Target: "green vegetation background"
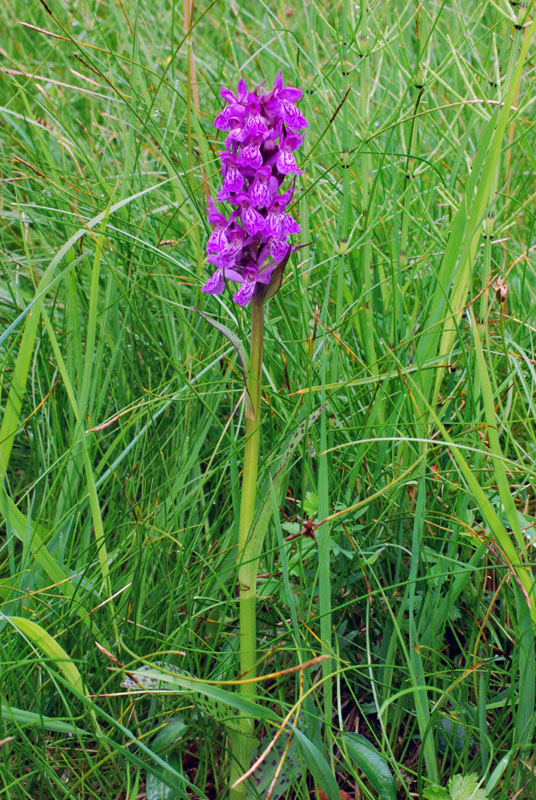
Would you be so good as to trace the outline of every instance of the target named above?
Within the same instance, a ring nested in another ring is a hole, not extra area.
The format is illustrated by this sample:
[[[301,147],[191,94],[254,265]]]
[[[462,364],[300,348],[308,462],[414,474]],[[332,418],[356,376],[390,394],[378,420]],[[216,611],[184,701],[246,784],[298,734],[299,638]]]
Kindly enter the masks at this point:
[[[535,210],[534,47],[529,42],[532,3],[330,3],[196,2],[190,25],[181,4],[105,0],[67,3],[16,1],[2,6],[0,64],[0,358],[0,510],[5,524],[0,553],[1,787],[8,798],[135,798],[148,789],[145,770],[159,757],[213,798],[226,794],[225,708],[191,695],[127,695],[122,668],[166,661],[202,680],[231,681],[237,677],[237,615],[234,562],[243,440],[242,379],[234,349],[192,306],[216,317],[247,343],[250,318],[230,300],[205,296],[206,188],[215,196],[219,182],[218,137],[211,123],[221,104],[218,88],[235,86],[241,74],[254,86],[282,71],[286,82],[304,89],[301,107],[309,122],[295,198],[305,247],[292,256],[281,291],[267,307],[262,474],[274,473],[288,437],[325,402],[285,474],[263,561],[258,610],[260,673],[279,672],[325,653],[331,657],[320,666],[260,683],[258,703],[282,716],[322,677],[302,706],[302,728],[331,764],[340,787],[354,797],[384,797],[342,743],[340,731],[359,731],[383,754],[402,798],[421,794],[430,779],[443,786],[456,773],[476,773],[498,798],[534,796],[534,557]],[[310,797],[316,784],[306,770],[290,773],[289,797]],[[336,514],[313,538],[301,535],[303,520]],[[171,719],[173,736],[155,746],[155,734]]]

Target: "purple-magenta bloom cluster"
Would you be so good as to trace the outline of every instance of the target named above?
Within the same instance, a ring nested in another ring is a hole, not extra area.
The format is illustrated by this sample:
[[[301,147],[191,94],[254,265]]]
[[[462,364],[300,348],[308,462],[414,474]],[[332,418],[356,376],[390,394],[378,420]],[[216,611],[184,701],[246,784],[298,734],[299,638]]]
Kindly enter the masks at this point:
[[[295,104],[302,96],[302,90],[284,86],[281,71],[276,79],[272,90],[265,93],[261,86],[249,93],[245,79],[240,80],[236,94],[226,89],[219,90],[227,105],[216,118],[213,126],[228,133],[225,142],[226,150],[221,153],[223,183],[216,200],[230,204],[235,209],[227,216],[218,210],[213,200],[209,198],[208,220],[213,228],[207,244],[208,261],[217,268],[202,290],[216,295],[223,292],[226,279],[242,284],[232,299],[243,306],[270,281],[277,266],[286,261],[292,249],[287,239],[302,229],[286,210],[293,194],[293,186],[280,195],[279,190],[287,175],[301,173],[297,166],[294,153],[303,141],[302,129],[307,128],[307,122]]]

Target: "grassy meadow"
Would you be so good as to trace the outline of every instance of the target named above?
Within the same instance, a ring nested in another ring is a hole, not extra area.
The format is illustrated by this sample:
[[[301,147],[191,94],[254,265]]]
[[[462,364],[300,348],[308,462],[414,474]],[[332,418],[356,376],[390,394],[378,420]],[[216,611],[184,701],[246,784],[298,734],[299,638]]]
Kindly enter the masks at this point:
[[[205,318],[211,316],[249,347],[250,313],[233,303],[231,287],[218,297],[200,292],[212,269],[206,260],[208,193],[215,197],[221,181],[218,152],[225,137],[212,124],[222,105],[219,88],[272,83],[278,73],[305,93],[298,105],[309,122],[291,211],[302,225],[279,292],[266,306],[258,505],[268,524],[257,589],[258,675],[254,713],[260,753],[276,742],[248,782],[248,798],[340,800],[529,800],[536,796],[535,720],[536,550],[536,241],[535,4],[496,0],[324,2],[156,2],[152,0],[13,0],[0,6],[0,741],[0,795],[8,800],[228,798],[229,735],[240,711],[236,555],[244,443],[244,383],[235,346]]]

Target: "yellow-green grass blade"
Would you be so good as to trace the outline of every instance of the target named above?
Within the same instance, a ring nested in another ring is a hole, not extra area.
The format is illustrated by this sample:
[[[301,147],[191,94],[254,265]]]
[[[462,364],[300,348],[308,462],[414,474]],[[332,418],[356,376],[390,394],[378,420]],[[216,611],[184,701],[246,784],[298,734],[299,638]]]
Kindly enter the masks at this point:
[[[27,378],[35,342],[38,331],[40,316],[45,296],[55,281],[57,267],[75,244],[84,236],[106,219],[108,215],[114,213],[144,195],[156,190],[172,179],[167,179],[122,200],[96,215],[75,232],[59,250],[49,264],[41,278],[35,297],[23,312],[4,334],[4,336],[13,329],[26,316],[27,320],[16,360],[11,384],[0,428],[0,476],[6,475],[15,436],[18,429],[20,414],[25,392]]]
[[[109,562],[104,533],[104,528],[92,464],[90,460],[86,440],[82,430],[80,440],[82,448],[90,504],[93,521],[96,549],[104,585],[108,594],[112,595],[109,572]],[[46,314],[43,310],[43,318],[62,379],[79,426],[82,422],[79,411],[79,407],[53,328]]]
[[[527,551],[526,540],[521,528],[517,511],[511,493],[498,433],[498,422],[494,407],[493,394],[477,324],[472,307],[470,307],[469,312],[472,333],[476,356],[478,375],[483,399],[488,438],[490,449],[494,455],[493,462],[493,468],[499,492],[500,500],[516,539],[517,545],[525,560],[527,560]]]
[[[82,677],[79,671],[74,663],[62,646],[41,626],[33,621],[22,617],[14,616],[6,617],[6,619],[36,647],[40,650],[55,663],[59,670],[66,680],[70,687],[80,694],[85,694],[85,690]]]
[[[442,441],[436,440],[436,446],[442,445],[447,447],[460,472],[479,507],[484,519],[488,525],[507,565],[512,571],[530,609],[531,618],[536,622],[536,605],[534,601],[534,577],[531,569],[522,559],[522,554],[518,553],[506,529],[464,457],[461,450],[449,435],[432,406],[424,396],[422,390],[410,376],[406,376],[411,390],[412,401],[421,400],[431,419],[438,428],[442,436]],[[501,458],[492,453],[493,458]]]
[[[438,276],[437,285],[431,305],[428,320],[430,331],[425,335],[419,348],[419,363],[437,355],[448,357],[457,335],[457,325],[466,303],[470,285],[471,270],[475,260],[481,233],[481,225],[490,196],[505,133],[519,80],[536,25],[535,17],[524,39],[504,101],[491,116],[481,139],[471,175],[467,183],[463,198],[453,220],[452,227]],[[424,396],[431,401],[432,376],[426,373],[422,384]],[[442,377],[439,371],[435,383],[435,395]]]

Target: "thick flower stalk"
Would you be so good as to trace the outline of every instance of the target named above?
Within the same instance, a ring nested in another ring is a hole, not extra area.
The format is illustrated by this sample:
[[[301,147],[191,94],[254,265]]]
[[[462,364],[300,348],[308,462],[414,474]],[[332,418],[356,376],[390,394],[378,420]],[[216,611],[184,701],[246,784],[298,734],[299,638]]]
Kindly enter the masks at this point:
[[[213,229],[207,244],[207,258],[217,268],[203,287],[203,291],[218,295],[224,291],[226,279],[241,285],[232,299],[241,306],[247,305],[254,296],[263,297],[277,267],[285,263],[292,249],[288,241],[291,235],[300,232],[301,228],[286,210],[292,198],[294,187],[279,193],[287,175],[300,174],[294,154],[303,141],[303,129],[307,127],[307,122],[295,104],[302,96],[301,90],[285,86],[280,72],[271,90],[265,93],[261,86],[249,93],[244,79],[240,80],[236,94],[226,88],[220,91],[227,105],[215,119],[214,127],[227,132],[224,151],[220,153],[223,181],[216,200],[234,207],[226,216],[209,197],[208,219]]]
[[[218,209],[213,199],[209,198],[208,218],[212,229],[207,245],[208,260],[216,269],[203,287],[203,292],[222,294],[227,280],[240,285],[233,298],[238,305],[251,305],[251,340],[249,366],[246,382],[246,428],[237,556],[239,593],[240,655],[240,674],[246,681],[240,688],[243,698],[254,699],[256,694],[256,602],[257,568],[262,546],[262,538],[253,528],[255,512],[260,441],[260,418],[264,315],[264,304],[280,287],[285,266],[293,248],[288,238],[302,229],[287,211],[295,186],[284,189],[283,184],[287,176],[301,174],[293,154],[302,142],[307,122],[295,104],[303,96],[300,90],[285,86],[280,72],[271,90],[266,91],[260,86],[248,93],[246,81],[240,80],[236,93],[225,89],[220,90],[227,105],[216,118],[213,126],[227,132],[224,151],[220,153],[223,181],[216,200],[229,206],[228,212]],[[250,766],[254,745],[254,719],[242,712],[236,728],[230,728],[231,748],[230,800],[244,800],[247,786],[240,779]]]

